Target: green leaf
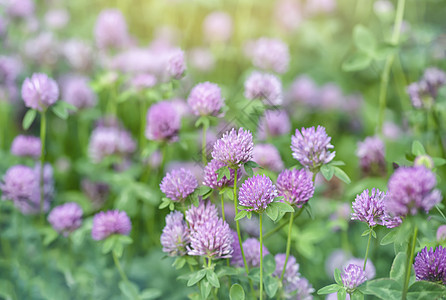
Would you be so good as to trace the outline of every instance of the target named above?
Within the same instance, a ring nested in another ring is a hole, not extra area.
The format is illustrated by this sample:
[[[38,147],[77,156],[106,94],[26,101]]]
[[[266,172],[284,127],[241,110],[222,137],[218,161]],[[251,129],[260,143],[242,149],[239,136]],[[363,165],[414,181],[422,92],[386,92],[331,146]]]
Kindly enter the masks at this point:
[[[294,208],[288,204],[283,202],[273,202],[272,204],[277,207],[279,212],[287,212],[294,213]]]
[[[169,205],[169,210],[172,211],[175,209],[175,205],[174,202],[170,202]]]
[[[342,66],[342,70],[346,72],[351,72],[360,71],[365,69],[371,65],[372,59],[370,56],[364,53],[356,53],[343,62]]]
[[[61,106],[67,109],[67,110],[76,111],[79,109],[75,106],[65,101],[59,101],[55,104]]]
[[[377,43],[375,38],[372,32],[367,28],[360,24],[355,26],[353,33],[353,40],[357,48],[366,53],[370,54],[375,52],[376,47]]]
[[[131,300],[138,299],[139,293],[138,287],[134,284],[130,282],[126,281],[122,281],[120,282],[119,283],[119,288],[121,291],[126,297],[127,298]]]
[[[117,239],[114,245],[113,250],[112,250],[115,255],[116,255],[118,259],[119,258],[122,256],[123,252],[123,248],[124,248],[122,243]]]
[[[206,273],[206,277],[209,283],[216,288],[220,288],[220,285],[218,277],[213,270],[209,269],[207,269]]]
[[[390,278],[394,280],[402,285],[404,284],[405,276],[405,271],[406,267],[405,266],[407,258],[407,254],[403,252],[399,252],[401,253],[398,253],[393,262],[390,272]]]
[[[207,199],[212,193],[213,189],[207,186],[200,186],[197,191],[198,193],[198,195],[202,196],[203,199]]]
[[[230,289],[230,294],[229,292],[230,300],[244,300],[245,298],[245,293],[242,286],[239,284],[233,284]]]
[[[24,130],[28,130],[31,125],[35,119],[37,114],[36,110],[32,109],[31,109],[27,111],[24,117],[22,122],[22,126]]]
[[[334,272],[334,277],[337,284],[342,285],[343,285],[342,281],[341,274],[340,270],[337,267]]]
[[[328,164],[330,165],[335,166],[345,166],[345,162],[341,161],[332,161]]]
[[[326,286],[318,290],[317,293],[319,295],[329,294],[337,292],[338,290],[342,288],[343,287],[337,284],[332,284],[327,286]]]
[[[203,116],[199,117],[195,124],[196,129],[197,128],[201,126],[202,125],[205,129],[209,128],[210,124],[210,120],[208,116]]]
[[[5,300],[16,300],[17,298],[15,291],[14,286],[9,280],[1,279],[0,280],[0,297],[4,297]]]
[[[270,298],[274,298],[274,297],[276,294],[279,287],[279,280],[277,277],[273,277],[270,275],[269,275],[264,278],[264,287],[267,294]]]
[[[426,152],[423,145],[418,141],[417,140],[412,143],[412,154],[416,156],[425,155],[426,153]]]
[[[277,220],[278,214],[278,208],[274,205],[268,205],[265,211],[267,215],[271,220],[275,222]]]
[[[446,286],[438,284],[433,282],[423,281],[417,281],[409,287],[408,291],[407,300],[430,299],[443,299],[446,295]]]
[[[266,275],[270,275],[271,274],[275,271],[276,267],[276,263],[274,258],[275,257],[270,254],[269,254],[264,257],[263,262],[264,272]]]
[[[142,300],[146,300],[159,298],[162,294],[162,292],[158,289],[153,288],[149,288],[142,291],[139,296]]]
[[[104,241],[102,249],[102,253],[105,254],[109,253],[113,249],[116,242],[116,235],[112,235],[108,237]]]
[[[179,269],[183,268],[186,262],[186,259],[184,257],[178,256],[180,257],[177,257],[172,265],[174,267],[178,270]]]
[[[237,221],[246,217],[247,215],[247,211],[243,210],[242,210],[238,212],[234,219],[236,221]]]
[[[251,168],[260,168],[260,167],[256,162],[252,161],[249,161],[245,163],[244,166],[247,166]]]
[[[446,163],[446,159],[445,159],[438,157],[433,157],[432,160],[434,164],[435,167],[439,167],[445,165]]]
[[[369,228],[365,230],[361,235],[362,236],[368,236],[370,232],[371,229]]]
[[[334,167],[330,165],[323,165],[320,169],[321,172],[324,177],[327,181],[330,181],[332,178],[334,174]]]
[[[218,169],[216,172],[218,174],[217,181],[219,181],[224,178],[222,177],[230,178],[230,171],[228,166],[224,166],[224,167]]]
[[[202,281],[200,285],[200,290],[202,298],[203,299],[207,299],[210,293],[212,288],[210,283],[207,281]]]
[[[367,295],[373,295],[381,299],[401,299],[401,292],[402,288],[400,284],[394,280],[389,278],[382,278],[366,282],[365,286],[362,289],[363,293]]]
[[[390,244],[394,242],[397,236],[398,229],[392,229],[390,232],[383,237],[380,243],[380,245],[386,245]]]
[[[192,274],[187,283],[187,286],[192,286],[196,284],[198,282],[203,279],[206,274],[206,270],[204,269],[197,271],[193,273]]]
[[[346,296],[347,294],[345,288],[342,288],[338,290],[337,297],[338,300],[346,300]]]
[[[51,110],[60,118],[64,120],[65,120],[68,118],[69,114],[67,108],[62,105],[58,104],[64,101],[58,101],[55,105],[51,106]]]
[[[172,201],[168,198],[163,198],[161,204],[159,205],[159,209],[163,209],[169,206],[169,205]]]
[[[393,53],[396,52],[397,48],[396,46],[386,43],[379,45],[373,54],[373,58],[377,60],[383,60]]]
[[[343,170],[338,167],[333,167],[334,171],[334,175],[345,183],[350,185],[351,181],[349,177]]]
[[[350,299],[351,300],[362,300],[364,299],[364,295],[358,290],[356,290],[351,294]]]

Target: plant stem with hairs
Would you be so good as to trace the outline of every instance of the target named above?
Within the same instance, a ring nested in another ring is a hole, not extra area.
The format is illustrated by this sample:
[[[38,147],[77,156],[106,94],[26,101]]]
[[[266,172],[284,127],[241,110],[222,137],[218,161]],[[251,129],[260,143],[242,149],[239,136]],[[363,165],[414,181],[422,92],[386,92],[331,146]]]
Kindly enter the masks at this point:
[[[46,130],[46,111],[42,111],[41,114],[40,134],[41,144],[40,170],[39,178],[40,188],[40,208],[39,210],[41,215],[41,219],[42,225],[44,222],[44,174],[45,152]]]
[[[370,246],[372,234],[372,229],[370,228],[369,236],[368,241],[366,252],[364,260],[363,270],[365,271],[366,267],[367,260]]]
[[[410,277],[414,255],[415,249],[418,230],[418,229],[417,225],[415,225],[413,234],[412,239],[412,240],[408,245],[408,250],[409,254],[407,257],[405,273],[405,279],[402,294],[402,300],[405,300],[407,296],[409,281],[410,281]]]
[[[379,110],[377,126],[377,132],[381,134],[384,119],[384,115],[386,106],[386,101],[387,89],[389,80],[390,72],[392,65],[395,59],[395,54],[391,52],[387,57],[381,76],[380,88],[379,97]],[[405,0],[398,0],[397,11],[395,17],[394,27],[391,41],[392,45],[397,46],[399,42],[402,21],[403,19],[405,3]]]
[[[260,295],[260,299],[263,299],[263,243],[262,224],[262,213],[259,213],[259,219],[260,237]],[[282,276],[283,278],[283,273]]]

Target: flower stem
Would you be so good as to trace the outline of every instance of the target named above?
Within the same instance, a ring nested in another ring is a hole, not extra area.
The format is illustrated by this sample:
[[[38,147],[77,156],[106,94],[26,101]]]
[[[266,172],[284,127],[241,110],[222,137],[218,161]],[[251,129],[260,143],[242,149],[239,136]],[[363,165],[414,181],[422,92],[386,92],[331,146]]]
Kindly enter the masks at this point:
[[[123,270],[119,261],[114,251],[112,251],[112,254],[114,262],[123,281],[128,282],[129,282],[127,277]]]
[[[42,110],[41,115],[40,133],[41,145],[40,170],[40,207],[41,219],[42,225],[44,222],[44,174],[45,152],[46,130],[46,112]]]
[[[260,239],[260,296],[259,294],[260,300],[264,299],[263,298],[263,243],[262,224],[262,213],[259,213],[259,217]],[[285,260],[285,264],[286,266],[286,262]],[[282,272],[282,276],[283,278],[283,274]]]
[[[204,167],[207,163],[206,143],[206,134],[207,128],[204,124],[203,126],[202,131],[202,159],[203,165]]]
[[[236,227],[239,243],[243,260],[245,269],[247,274],[249,273],[249,269],[247,264],[246,261],[245,255],[243,249],[243,245],[240,230],[239,222],[240,221],[236,220]],[[237,171],[235,171],[234,176],[234,201],[235,215],[239,214],[238,213],[237,202]]]
[[[224,204],[224,194],[221,194],[221,205],[222,217],[223,221],[225,221],[225,217]]]
[[[365,271],[366,267],[367,260],[370,246],[372,234],[372,229],[370,229],[368,241],[366,252],[364,260],[363,270]]]
[[[294,217],[294,213],[291,213],[290,215],[288,231],[288,235],[286,249],[286,256],[283,268],[281,275],[281,281],[283,281],[284,276],[286,269],[287,263],[289,258],[291,242],[291,235]]]
[[[390,73],[391,68],[395,58],[395,54],[393,53],[387,56],[385,64],[383,71],[381,75],[381,79],[379,97],[379,110],[377,128],[377,132],[381,134],[384,119],[384,115],[386,106],[386,96]],[[404,12],[405,0],[398,0],[397,11],[395,17],[394,27],[391,42],[394,46],[398,45],[401,28]]]
[[[139,99],[140,105],[140,132],[139,141],[140,151],[142,152],[144,151],[145,141],[145,135],[146,119],[146,115],[147,111],[146,111],[144,99],[142,97]]]
[[[405,278],[402,295],[402,300],[405,300],[407,296],[408,286],[409,284],[412,265],[415,249],[418,230],[417,224],[416,226],[415,224],[414,231],[411,243],[409,243],[408,248],[408,250],[410,250],[409,256],[407,257],[405,274]]]

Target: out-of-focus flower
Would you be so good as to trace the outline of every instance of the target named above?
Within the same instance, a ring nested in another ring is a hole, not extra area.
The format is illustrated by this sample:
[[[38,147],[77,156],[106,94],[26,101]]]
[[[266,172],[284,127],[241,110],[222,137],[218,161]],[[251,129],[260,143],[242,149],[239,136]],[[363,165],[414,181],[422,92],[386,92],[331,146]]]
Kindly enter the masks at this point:
[[[125,211],[111,210],[106,212],[100,212],[95,215],[93,219],[92,234],[92,238],[95,240],[102,240],[108,237],[113,234],[127,235],[131,232],[132,225],[130,220]]]
[[[226,186],[232,186],[234,183],[234,179],[235,171],[232,169],[230,169],[230,178],[226,178],[226,176],[222,176],[224,177],[218,181],[217,179],[218,177],[217,170],[225,166],[225,164],[224,163],[214,159],[213,158],[206,166],[204,170],[204,176],[203,185],[210,187],[214,189],[218,189],[223,187]]]
[[[421,209],[427,212],[442,200],[441,192],[435,188],[437,182],[435,175],[432,171],[422,166],[415,167],[399,167],[390,178],[388,184],[388,196],[385,205],[389,213],[394,216],[405,216],[409,214],[414,215]]]
[[[225,258],[231,258],[233,251],[232,245],[233,241],[233,236],[229,225],[221,219],[217,218],[212,218],[195,228],[195,229],[191,234],[190,241],[191,239],[190,248],[187,255],[192,255],[205,256],[212,259]]]
[[[302,103],[311,107],[314,107],[319,105],[318,99],[319,93],[318,87],[311,77],[305,75],[301,75],[294,80],[290,88],[288,96],[292,102]]]
[[[40,212],[40,171],[39,173],[40,167],[36,170],[26,166],[20,165],[16,165],[7,170],[0,185],[0,189],[2,190],[2,200],[12,200],[15,206],[24,214],[36,214]],[[44,197],[43,210],[48,211],[53,189],[52,182],[52,171],[45,168],[47,172],[44,172]]]
[[[110,190],[110,188],[108,184],[103,182],[94,182],[87,179],[85,179],[81,181],[81,186],[82,192],[89,198],[92,203],[92,205],[95,210],[101,208],[105,202],[109,194]]]
[[[247,79],[244,85],[245,89],[244,93],[245,97],[252,100],[254,99],[258,99],[262,100],[265,104],[273,106],[282,104],[283,100],[282,93],[282,84],[278,77],[274,75],[270,74],[257,72],[253,72]]]
[[[253,140],[251,132],[242,128],[237,131],[233,128],[232,130],[223,134],[222,138],[216,141],[212,153],[212,157],[217,160],[224,163],[233,169],[237,169],[243,164],[253,159]]]
[[[259,140],[264,140],[268,137],[274,137],[288,134],[291,129],[291,125],[288,114],[285,110],[267,110],[264,115],[259,121],[259,127],[257,136]]]
[[[11,153],[16,156],[25,157],[29,156],[35,159],[39,158],[41,154],[41,143],[40,138],[32,136],[19,135],[14,138],[11,147]]]
[[[327,276],[333,276],[335,269],[339,269],[339,270],[343,269],[343,267],[347,265],[348,260],[351,258],[350,254],[341,249],[336,249],[328,256],[325,262],[325,269]]]
[[[81,226],[83,212],[81,207],[77,203],[73,202],[69,202],[62,205],[57,206],[53,208],[48,216],[48,221],[56,231],[64,235],[67,236]]]
[[[204,82],[196,85],[191,91],[188,98],[187,103],[192,109],[195,115],[200,116],[206,116],[210,115],[215,116],[219,114],[222,107],[224,103],[224,99],[223,99],[221,94],[221,90],[217,84],[212,83],[208,82]]]
[[[439,89],[446,84],[446,73],[440,69],[434,68],[429,68],[425,70],[425,71],[420,81],[410,84],[407,88],[407,92],[409,95],[413,106],[418,109],[423,108],[428,108],[432,105],[434,100],[437,98]]]
[[[416,278],[418,280],[425,280],[442,284],[446,286],[446,249],[439,245],[435,250],[431,247],[429,251],[426,247],[419,252],[415,258],[414,267]]]
[[[270,178],[264,175],[256,175],[256,176],[248,178],[242,185],[239,191],[239,203],[241,206],[245,206],[247,211],[263,212],[271,202],[273,202],[275,197],[277,197],[277,191]]]
[[[94,32],[95,37],[97,46],[102,49],[115,48],[121,48],[128,44],[130,38],[128,34],[127,25],[126,21],[123,15],[119,10],[115,9],[104,9],[99,15],[96,21]]]
[[[176,50],[172,50],[169,54],[169,58],[167,60],[167,67],[166,65],[168,75],[172,78],[175,79],[180,79],[183,77],[186,70],[186,64],[184,58],[184,52],[180,49],[174,49]]]
[[[27,18],[31,17],[34,13],[35,9],[34,1],[32,0],[9,0],[11,1],[6,1],[6,11],[9,16],[13,18]]]
[[[91,69],[94,65],[93,49],[89,44],[81,40],[71,39],[66,42],[63,47],[63,54],[69,63],[74,69],[78,71],[85,72]]]
[[[377,0],[373,5],[373,9],[375,14],[380,18],[384,20],[389,20],[393,19],[393,17],[395,10],[394,6],[391,1],[387,0]]]
[[[279,196],[283,196],[285,201],[292,205],[295,205],[299,207],[308,202],[314,193],[314,185],[312,179],[312,175],[308,171],[304,169],[300,170],[296,169],[290,170],[285,170],[280,173],[277,179],[277,188]]]
[[[365,273],[360,266],[359,266],[355,264],[349,264],[348,266],[344,268],[344,270],[341,275],[342,280],[343,284],[347,291],[347,293],[351,293],[359,286],[367,280]]]
[[[291,149],[293,152],[293,157],[300,162],[303,166],[312,170],[319,168],[319,167],[332,161],[335,156],[335,151],[331,152],[329,150],[335,147],[330,144],[331,138],[327,135],[324,127],[318,126],[316,130],[315,127],[307,128],[302,128],[301,133],[296,128],[296,133],[291,139]]]
[[[374,265],[370,259],[367,261],[365,272],[365,275],[368,281],[372,279],[376,276],[376,270]],[[347,265],[353,264],[363,268],[364,260],[365,259],[358,258],[352,257],[354,258],[350,258],[344,265],[344,267],[349,266]]]
[[[305,8],[306,12],[310,15],[325,14],[333,13],[331,12],[335,11],[337,5],[335,0],[314,0],[306,2],[306,6]]]
[[[218,218],[218,213],[217,209],[215,205],[208,201],[201,201],[198,207],[192,205],[185,213],[186,217],[186,221],[187,221],[191,230],[193,231],[199,226],[212,219]]]
[[[136,150],[136,144],[131,135],[128,131],[122,129],[118,126],[99,126],[94,129],[91,135],[90,140],[88,147],[89,156],[90,156],[93,162],[97,163],[103,160],[105,157],[113,155],[126,156],[132,153]]]
[[[89,85],[88,78],[80,76],[73,76],[64,80],[62,86],[62,99],[66,102],[71,104],[79,109],[83,109],[92,107],[97,103],[97,98],[94,92]]]
[[[279,172],[284,168],[284,164],[280,156],[279,152],[275,146],[271,144],[256,144],[253,149],[253,161],[257,163],[261,167],[275,172]]]
[[[205,48],[194,48],[189,51],[188,56],[188,62],[192,68],[194,68],[202,72],[209,72],[213,70],[215,66],[215,59],[212,53],[209,49]]]
[[[150,140],[163,141],[176,141],[178,138],[178,132],[180,128],[180,117],[178,113],[174,107],[171,102],[166,101],[162,101],[151,106],[147,114],[147,124],[145,134],[146,138]]]
[[[192,173],[188,170],[181,168],[182,169],[173,170],[165,175],[160,185],[161,191],[167,195],[165,196],[175,202],[183,201],[198,187],[198,183],[196,179]]]
[[[68,23],[70,18],[70,16],[67,10],[63,9],[55,9],[47,11],[47,12],[44,17],[45,18],[45,22],[48,27],[52,29],[61,29],[65,27]]]
[[[319,92],[318,106],[323,109],[327,110],[331,110],[343,108],[344,96],[340,87],[337,85],[333,83],[328,83],[321,87],[321,88]]]
[[[162,251],[166,253],[170,256],[184,256],[187,252],[187,247],[190,242],[189,230],[185,221],[182,213],[178,211],[175,211],[166,216],[166,225],[164,228],[160,238],[162,247],[163,247]]]
[[[438,227],[436,235],[437,241],[446,241],[446,225],[442,225]]]
[[[57,63],[61,53],[61,46],[56,38],[53,33],[49,32],[43,32],[32,38],[26,40],[24,47],[24,51],[27,58],[31,60],[36,64],[40,66],[50,67],[54,67]]]
[[[280,74],[284,73],[288,70],[290,58],[290,56],[288,47],[289,46],[282,41],[278,39],[267,38],[263,37],[255,41],[250,50],[251,54],[252,62],[254,66],[263,70],[270,70]]]
[[[22,97],[27,107],[41,111],[45,110],[57,101],[59,96],[59,89],[56,82],[45,74],[39,73],[34,73],[30,78],[26,78],[22,86]]]
[[[385,153],[385,146],[382,140],[379,137],[376,136],[372,137],[368,137],[362,142],[358,142],[356,154],[360,160],[360,166],[363,173],[366,174],[375,175],[384,174],[386,170]]]
[[[291,0],[281,0],[276,2],[274,15],[276,20],[282,28],[287,31],[291,31],[295,30],[299,27],[303,20],[301,8],[298,2]]]
[[[22,70],[22,64],[19,58],[17,58],[13,56],[0,56],[0,85],[11,83],[14,83]]]
[[[230,15],[224,12],[219,11],[215,11],[207,15],[203,22],[203,32],[205,39],[211,42],[225,42],[229,40],[232,36],[233,28],[232,19]]]
[[[249,238],[243,242],[243,246],[246,262],[250,268],[259,267],[260,265],[260,242],[255,238]],[[243,267],[243,258],[240,252],[236,252],[235,251],[231,260],[231,264],[239,267]],[[263,244],[262,254],[263,252],[263,257],[269,254],[268,249]],[[238,236],[236,234],[234,238]],[[238,243],[238,238],[237,241]]]
[[[382,131],[385,138],[392,140],[396,140],[399,138],[400,138],[403,133],[400,127],[395,124],[395,123],[389,121],[385,121],[387,122],[384,122]]]
[[[157,83],[157,78],[153,75],[149,73],[146,73],[142,74],[138,74],[133,77],[130,82],[130,85],[137,90],[140,90],[154,87]]]

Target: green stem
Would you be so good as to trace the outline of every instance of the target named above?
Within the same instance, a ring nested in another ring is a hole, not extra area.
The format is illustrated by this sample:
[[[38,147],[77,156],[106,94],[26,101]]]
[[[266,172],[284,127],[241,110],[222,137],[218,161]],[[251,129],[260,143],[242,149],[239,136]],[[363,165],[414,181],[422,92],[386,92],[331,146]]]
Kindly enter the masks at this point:
[[[260,296],[260,300],[264,299],[263,298],[263,243],[262,224],[262,213],[259,213],[259,220],[260,226],[259,224],[260,230]],[[285,264],[286,266],[286,262],[285,260]],[[282,276],[283,278],[283,274],[282,272]]]
[[[287,263],[289,258],[291,242],[291,234],[293,225],[294,213],[291,213],[290,216],[289,222],[288,233],[286,249],[286,256],[283,268],[281,275],[281,281],[283,281],[284,276],[286,269]]]
[[[441,134],[441,126],[440,121],[434,107],[430,108],[433,119],[435,128],[435,131],[440,149],[442,157],[444,158],[446,157],[445,148],[444,150]]]
[[[139,103],[140,101],[140,134],[139,139],[140,151],[142,152],[144,149],[146,139],[145,136],[146,119],[146,115],[147,111],[146,111],[144,99],[141,96]]]
[[[244,266],[247,275],[248,273],[249,275],[249,269],[244,252],[243,248],[243,244],[241,236],[240,229],[239,220],[236,220],[236,229],[240,248],[243,260]],[[234,203],[235,215],[239,214],[238,213],[237,202],[237,186],[238,174],[237,169],[234,168],[234,193],[233,197],[234,199]],[[252,292],[254,293],[254,289],[251,278],[250,280],[249,278],[250,287]]]
[[[41,142],[41,147],[40,168],[40,205],[41,221],[43,225],[44,223],[44,174],[45,152],[46,130],[46,112],[45,110],[41,112],[40,136]]]
[[[114,262],[123,281],[128,282],[129,282],[127,277],[123,270],[119,261],[114,251],[112,251],[112,254]]]
[[[368,241],[366,252],[364,260],[364,264],[363,269],[365,272],[367,260],[370,246],[372,234],[372,229],[370,229]]]
[[[411,243],[409,243],[408,247],[408,251],[410,248],[410,252],[406,262],[405,278],[402,295],[402,300],[405,300],[407,296],[408,287],[410,279],[411,272],[413,259],[414,259],[414,255],[415,249],[418,230],[417,224],[416,226],[415,224],[414,231]]]
[[[225,217],[224,204],[224,194],[221,194],[221,208],[223,221],[225,221]]]
[[[202,131],[202,159],[203,165],[204,167],[207,163],[206,143],[206,135],[207,127],[205,126],[203,126]]]
[[[391,67],[395,58],[395,54],[393,53],[388,55],[385,64],[383,71],[381,75],[381,79],[379,97],[379,112],[378,117],[377,132],[381,134],[384,119],[384,115],[386,106],[386,97]],[[394,28],[392,36],[391,42],[394,46],[398,45],[401,28],[404,12],[405,0],[398,0],[397,11],[395,17]]]

